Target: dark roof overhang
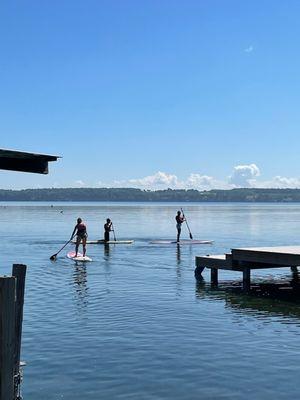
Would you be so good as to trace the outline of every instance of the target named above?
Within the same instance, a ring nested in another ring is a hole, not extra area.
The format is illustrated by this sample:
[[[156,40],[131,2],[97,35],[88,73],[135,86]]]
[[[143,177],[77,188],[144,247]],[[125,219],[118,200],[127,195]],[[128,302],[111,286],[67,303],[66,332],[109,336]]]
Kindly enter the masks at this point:
[[[48,162],[56,161],[61,157],[56,156],[41,154],[25,152],[17,151],[12,150],[0,149],[0,169],[7,170],[25,172],[37,173],[44,174],[48,174]]]

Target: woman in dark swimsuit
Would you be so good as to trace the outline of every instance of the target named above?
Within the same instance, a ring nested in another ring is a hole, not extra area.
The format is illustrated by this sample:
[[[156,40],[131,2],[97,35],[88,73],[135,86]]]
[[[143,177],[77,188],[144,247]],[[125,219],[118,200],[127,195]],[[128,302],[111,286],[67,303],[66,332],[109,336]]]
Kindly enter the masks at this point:
[[[86,247],[87,233],[87,229],[85,224],[83,223],[81,218],[77,218],[77,223],[73,231],[71,238],[72,239],[76,233],[76,242],[75,253],[75,257],[77,257],[77,255],[80,243],[82,242],[83,250],[83,256],[85,256],[86,252]]]

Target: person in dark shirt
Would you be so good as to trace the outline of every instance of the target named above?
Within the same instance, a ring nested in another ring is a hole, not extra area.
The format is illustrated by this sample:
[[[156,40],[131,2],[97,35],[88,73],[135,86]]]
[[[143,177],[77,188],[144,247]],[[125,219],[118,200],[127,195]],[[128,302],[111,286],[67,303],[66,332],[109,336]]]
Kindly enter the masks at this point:
[[[76,226],[74,228],[73,232],[71,236],[71,240],[75,235],[76,233],[76,242],[75,253],[75,257],[77,257],[77,255],[80,243],[82,242],[83,250],[83,256],[85,256],[86,252],[86,248],[87,232],[87,228],[85,222],[84,224],[81,218],[79,218],[78,217]]]
[[[110,233],[112,230],[112,221],[108,218],[107,217],[106,223],[104,225],[104,241],[107,242],[110,240]]]
[[[177,243],[181,242],[180,241],[181,227],[182,223],[186,220],[185,219],[183,215],[181,215],[181,211],[178,211],[176,217],[175,216],[176,221],[177,235]]]

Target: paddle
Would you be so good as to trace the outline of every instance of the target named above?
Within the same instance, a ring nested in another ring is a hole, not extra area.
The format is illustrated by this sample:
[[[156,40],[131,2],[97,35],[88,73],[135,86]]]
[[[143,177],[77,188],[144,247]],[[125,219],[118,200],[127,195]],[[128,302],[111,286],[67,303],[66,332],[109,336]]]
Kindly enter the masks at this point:
[[[72,241],[73,237],[66,243],[65,244],[56,254],[55,254],[50,257],[51,262],[52,261],[55,261],[58,254]]]
[[[111,224],[114,237],[114,241],[116,241],[115,231],[114,228],[113,223]]]
[[[192,241],[193,237],[188,224],[187,220],[185,216],[182,207],[181,209],[182,213],[184,218],[189,232],[189,236]]]

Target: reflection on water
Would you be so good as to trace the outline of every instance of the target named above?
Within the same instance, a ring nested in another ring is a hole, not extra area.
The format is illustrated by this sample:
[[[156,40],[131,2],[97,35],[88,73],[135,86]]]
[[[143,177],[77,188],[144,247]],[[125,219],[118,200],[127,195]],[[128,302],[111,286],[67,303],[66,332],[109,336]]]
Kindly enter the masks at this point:
[[[103,245],[104,249],[104,254],[105,258],[108,258],[110,254],[110,246],[109,244],[105,244]]]
[[[180,244],[177,244],[176,252],[177,260],[177,265],[179,266],[181,262],[181,248]]]
[[[177,296],[180,296],[182,291],[182,282],[181,261],[181,248],[180,244],[177,244],[175,253],[176,255],[176,290]]]
[[[88,297],[87,276],[87,270],[86,266],[81,263],[75,263],[73,275],[73,284],[75,289],[76,297],[76,302],[77,308],[80,314],[84,314],[84,310],[85,310],[88,304]]]
[[[300,273],[293,273],[291,277],[287,276],[273,282],[269,280],[265,281],[256,281],[251,285],[251,289],[247,294],[243,291],[242,282],[236,281],[232,282],[228,281],[212,289],[211,285],[206,283],[204,279],[196,284],[195,292],[198,299],[204,299],[206,298],[225,301],[226,306],[239,312],[242,316],[246,313],[250,312],[254,316],[261,317],[261,315],[280,316],[287,317],[288,321],[284,320],[282,321],[290,323],[289,317],[298,318],[300,323]]]

